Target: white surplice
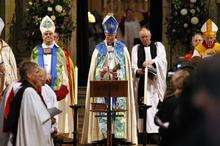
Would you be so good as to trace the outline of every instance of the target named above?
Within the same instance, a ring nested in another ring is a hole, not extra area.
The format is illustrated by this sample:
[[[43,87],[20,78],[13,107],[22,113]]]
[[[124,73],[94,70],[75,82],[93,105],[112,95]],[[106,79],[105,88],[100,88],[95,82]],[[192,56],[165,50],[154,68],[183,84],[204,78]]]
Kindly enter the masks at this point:
[[[1,109],[0,107],[0,141],[2,141],[2,143],[0,143],[0,146],[5,146],[8,140],[8,133],[3,133],[2,129],[3,127],[3,119],[5,107],[7,101],[11,92],[13,92],[14,96],[17,92],[19,88],[20,90],[21,84],[21,82],[13,82],[6,90],[3,96],[3,99],[0,105]],[[41,93],[46,104],[48,108],[57,107],[58,107],[58,104],[56,96],[54,92],[49,85],[45,84],[42,88]],[[55,124],[52,129],[49,130],[51,133],[56,126],[57,128],[57,124]],[[56,120],[59,117],[55,116]]]
[[[154,117],[157,111],[157,107],[159,100],[163,101],[164,96],[166,88],[166,80],[167,66],[166,53],[165,48],[163,44],[159,42],[156,42],[155,44],[157,48],[157,56],[153,59],[156,65],[157,75],[156,81],[153,83],[148,81],[148,78],[146,73],[145,75],[145,79],[144,98],[144,103],[148,105],[153,106],[147,110],[147,133],[158,133],[158,126],[155,125],[154,121]],[[134,81],[134,91],[136,99],[137,99],[138,91],[138,84],[139,78],[136,77],[135,74],[138,68],[138,62],[137,64],[138,58],[138,45],[135,45],[132,49],[132,65]],[[151,60],[152,58],[151,59],[150,47],[144,47],[145,53],[145,60]],[[138,126],[141,127],[140,123]]]
[[[24,92],[21,104],[20,113],[20,115],[18,121],[18,125],[16,143],[17,146],[53,146],[53,142],[51,136],[50,130],[51,128],[51,124],[50,115],[40,97],[34,89],[30,87],[28,87]]]

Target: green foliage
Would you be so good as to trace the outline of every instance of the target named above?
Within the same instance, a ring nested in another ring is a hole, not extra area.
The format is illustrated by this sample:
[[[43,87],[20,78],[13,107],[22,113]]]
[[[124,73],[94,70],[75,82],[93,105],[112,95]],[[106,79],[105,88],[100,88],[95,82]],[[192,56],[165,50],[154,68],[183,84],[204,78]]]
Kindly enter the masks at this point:
[[[191,43],[191,39],[194,34],[195,33],[200,32],[200,29],[203,24],[207,19],[208,13],[205,2],[205,0],[172,0],[171,5],[171,10],[169,18],[167,18],[168,23],[167,34],[169,42],[173,49],[177,42],[179,42],[183,45],[184,51],[184,52],[189,51],[186,49],[190,49]]]
[[[27,2],[26,16],[25,21],[26,19],[25,37],[26,35],[27,42],[28,47],[32,48],[36,45],[41,42],[41,33],[39,29],[40,24],[43,17],[47,15],[51,17],[51,19],[55,22],[56,28],[56,32],[57,32],[61,35],[61,39],[64,40],[70,38],[72,32],[75,27],[75,23],[73,23],[70,12],[71,12],[71,0],[38,0],[39,1],[35,0]]]

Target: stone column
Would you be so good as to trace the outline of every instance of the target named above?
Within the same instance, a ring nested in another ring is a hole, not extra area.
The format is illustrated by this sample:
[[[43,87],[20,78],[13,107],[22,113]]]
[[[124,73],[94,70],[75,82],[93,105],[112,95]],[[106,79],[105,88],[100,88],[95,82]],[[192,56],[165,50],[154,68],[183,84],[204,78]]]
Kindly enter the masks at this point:
[[[77,38],[76,33],[76,28],[75,28],[72,33],[72,35],[70,43],[70,50],[72,59],[74,63],[76,63],[77,55],[76,40],[76,36]],[[77,10],[77,0],[72,0],[72,11],[71,9],[72,19],[75,26],[76,24]]]
[[[10,34],[10,26],[11,28],[12,24],[13,19],[12,21],[15,11],[15,0],[5,0],[5,38],[4,38],[6,42],[9,40]]]

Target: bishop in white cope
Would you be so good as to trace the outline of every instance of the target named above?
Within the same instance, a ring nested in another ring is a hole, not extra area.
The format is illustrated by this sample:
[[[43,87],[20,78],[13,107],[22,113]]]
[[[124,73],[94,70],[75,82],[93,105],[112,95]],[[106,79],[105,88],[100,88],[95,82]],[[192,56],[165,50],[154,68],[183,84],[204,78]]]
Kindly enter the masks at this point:
[[[107,135],[107,126],[106,117],[102,117],[98,118],[94,116],[97,114],[90,111],[90,106],[92,102],[105,102],[104,98],[101,97],[93,101],[90,96],[90,81],[97,80],[128,80],[128,97],[118,97],[114,104],[118,108],[122,109],[126,109],[126,113],[120,113],[124,117],[116,117],[113,123],[114,127],[112,132],[116,138],[123,138],[127,140],[127,142],[131,142],[133,144],[137,144],[137,137],[136,116],[133,92],[132,75],[131,71],[130,58],[128,51],[126,47],[122,42],[117,40],[116,37],[117,32],[118,24],[117,20],[111,15],[107,15],[103,21],[103,26],[105,33],[105,40],[97,45],[94,51],[92,56],[88,78],[86,98],[85,109],[85,116],[83,125],[83,129],[81,143],[91,143],[94,141],[105,139]],[[121,67],[114,72],[113,69],[118,63]]]

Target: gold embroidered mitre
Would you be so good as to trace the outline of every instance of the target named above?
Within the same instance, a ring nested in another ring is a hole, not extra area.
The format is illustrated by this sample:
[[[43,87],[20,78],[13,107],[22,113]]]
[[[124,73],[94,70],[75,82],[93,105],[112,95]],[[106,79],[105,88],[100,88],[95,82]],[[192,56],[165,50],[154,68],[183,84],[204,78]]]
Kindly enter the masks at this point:
[[[203,25],[201,29],[202,32],[205,36],[210,37],[215,37],[218,30],[218,28],[216,24],[210,19],[208,19]]]

